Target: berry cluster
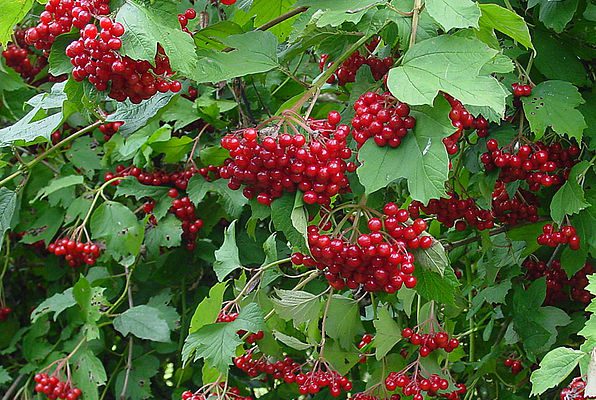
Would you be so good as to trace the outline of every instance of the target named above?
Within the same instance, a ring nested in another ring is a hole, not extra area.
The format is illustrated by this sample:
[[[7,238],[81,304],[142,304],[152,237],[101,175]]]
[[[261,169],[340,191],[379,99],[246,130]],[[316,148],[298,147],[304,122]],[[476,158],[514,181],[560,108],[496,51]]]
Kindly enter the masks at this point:
[[[309,121],[309,139],[301,134],[292,134],[287,133],[271,136],[259,135],[271,132],[271,128],[265,128],[260,132],[256,129],[250,128],[224,137],[221,142],[222,146],[229,151],[231,156],[220,170],[221,177],[228,180],[228,187],[233,190],[237,190],[244,186],[243,193],[248,199],[256,198],[259,203],[269,206],[273,200],[282,196],[283,192],[294,192],[299,189],[303,194],[304,202],[308,204],[328,204],[331,197],[349,190],[349,183],[345,173],[355,171],[355,164],[346,162],[352,155],[346,140],[351,128],[345,125],[339,125],[340,115],[336,112],[330,112],[327,121]]]
[[[585,392],[586,382],[580,377],[578,377],[573,379],[569,386],[563,389],[560,394],[560,400],[584,400],[585,398],[584,396]]]
[[[543,233],[538,236],[537,241],[541,246],[556,247],[560,245],[568,244],[570,249],[575,250],[579,250],[580,246],[580,237],[578,236],[574,227],[569,225],[561,226],[558,231],[552,224],[547,224],[543,226]]]
[[[239,314],[235,312],[230,312],[228,313],[224,312],[220,312],[216,322],[230,323],[237,319]],[[255,333],[251,333],[246,339],[246,343],[252,344],[259,340],[262,340],[264,337],[264,331],[260,331]],[[248,332],[241,330],[236,333],[242,337]]]
[[[77,400],[82,395],[82,391],[78,388],[74,387],[68,382],[63,382],[56,376],[50,376],[45,373],[40,373],[35,375],[34,380],[36,384],[35,387],[35,392],[45,394],[48,399],[52,400],[56,399],[71,400]]]
[[[428,375],[428,379],[424,377],[417,371],[410,373],[402,371],[400,372],[391,372],[385,381],[386,390],[393,391],[400,387],[404,396],[412,396],[412,400],[424,400],[424,393],[430,397],[440,396],[452,400],[458,400],[460,396],[466,393],[467,389],[464,384],[456,384],[457,390],[449,393],[437,393],[448,389],[449,385],[448,381],[435,374]]]
[[[0,307],[0,322],[2,322],[6,320],[12,312],[12,310],[10,307],[4,306],[5,307]]]
[[[325,232],[331,230],[331,225],[327,222],[320,227],[315,225],[308,226],[308,240],[311,256],[295,252],[292,258],[293,264],[314,267],[325,272],[325,276],[331,286],[339,290],[346,288],[355,289],[362,285],[365,290],[370,292],[383,291],[393,294],[403,286],[413,288],[416,284],[416,278],[412,275],[414,271],[414,257],[410,250],[419,248],[428,249],[434,244],[432,238],[425,234],[428,225],[421,218],[411,222],[408,211],[401,209],[394,203],[389,203],[384,206],[382,217],[369,219],[367,224],[370,233],[358,233],[357,227],[352,226],[343,232],[347,233],[351,230],[357,238],[355,242],[342,233],[333,235]]]
[[[110,172],[105,174],[104,179],[106,182],[116,178],[132,176],[136,178],[140,184],[151,186],[167,186],[183,190],[187,189],[188,183],[193,176],[199,174],[208,180],[212,180],[212,177],[218,178],[218,167],[212,166],[201,168],[192,167],[182,170],[171,172],[163,170],[148,171],[135,167],[126,167],[119,165],[114,173]],[[116,187],[119,181],[115,181],[114,184]]]
[[[539,202],[537,197],[532,193],[522,189],[519,189],[511,199],[506,189],[506,185],[501,181],[497,181],[492,196],[492,213],[495,220],[507,225],[513,226],[518,224],[523,221],[527,221],[533,223],[538,221],[538,210]]]
[[[297,371],[284,377],[284,380],[288,383],[294,382],[298,385],[300,394],[305,395],[309,394],[313,395],[317,393],[323,388],[327,387],[332,397],[337,397],[341,395],[342,390],[347,392],[352,389],[352,383],[348,378],[341,375],[338,372],[326,367],[323,369],[316,368],[311,371],[305,372],[299,372]]]
[[[531,96],[532,92],[532,86],[527,84],[515,83],[512,84],[512,89],[514,96],[518,98],[521,97],[527,97]]]
[[[414,117],[410,116],[410,109],[408,105],[399,101],[389,93],[378,94],[373,92],[366,92],[354,104],[355,116],[352,121],[352,125],[354,129],[352,135],[360,148],[368,139],[372,137],[377,145],[382,147],[387,146],[394,148],[398,147],[403,139],[411,129],[415,127],[416,121]]]
[[[358,70],[364,65],[368,65],[375,80],[380,80],[385,76],[394,64],[394,60],[392,57],[388,57],[381,59],[372,55],[362,56],[358,50],[345,61],[341,65],[333,75],[326,81],[331,84],[337,82],[339,86],[344,86],[348,83],[355,82]],[[319,62],[319,68],[321,72],[332,65],[332,62],[328,62],[329,56],[325,54],[323,54]]]
[[[489,139],[486,145],[488,151],[481,156],[481,160],[488,172],[496,169],[500,169],[499,179],[506,183],[518,180],[524,180],[528,183],[530,190],[535,191],[539,190],[541,186],[548,187],[561,184],[568,178],[569,169],[576,164],[580,151],[579,146],[573,145],[564,150],[560,143],[555,143],[549,146],[541,142],[536,142],[533,149],[530,145],[522,145],[514,152],[510,152],[505,148],[499,148],[498,142],[494,139]]]
[[[238,388],[234,387],[227,387],[223,382],[215,386],[202,389],[194,393],[190,391],[186,391],[182,393],[181,400],[209,400],[215,398],[225,400],[253,400],[252,396],[243,396]]]
[[[72,239],[62,238],[48,245],[47,251],[60,257],[64,257],[70,267],[76,268],[84,264],[91,266],[95,264],[97,258],[99,258],[101,251],[100,247],[96,244],[92,242],[83,243]]]
[[[7,66],[11,68],[15,71],[27,82],[32,83],[37,75],[44,69],[48,62],[47,57],[40,56],[35,59],[35,54],[27,48],[14,44],[9,44],[2,53]]]
[[[505,359],[503,363],[505,367],[510,368],[510,370],[512,375],[516,375],[520,373],[523,369],[523,366],[520,360],[516,359],[512,357],[507,357],[509,358]]]
[[[183,14],[179,14],[178,16],[178,20],[180,24],[183,31],[191,35],[192,37],[192,33],[187,27],[189,22],[197,17],[197,14],[195,10],[191,8],[188,8]]]
[[[488,129],[489,125],[487,120],[481,115],[475,117],[469,112],[467,110],[460,101],[447,94],[443,94],[450,104],[452,109],[449,114],[449,117],[454,127],[457,128],[456,132],[442,140],[447,150],[448,154],[453,155],[459,151],[458,142],[461,137],[464,130],[476,129],[477,133],[479,137],[484,137],[488,136]]]
[[[406,328],[402,330],[402,337],[409,340],[414,346],[419,346],[419,352],[422,357],[426,357],[433,351],[441,348],[442,349],[449,353],[459,346],[459,340],[455,338],[450,339],[448,334],[445,332],[440,332],[422,333],[416,332],[411,328]]]
[[[39,21],[38,25],[27,30],[25,38],[29,45],[33,45],[40,50],[49,50],[58,35],[70,32],[73,26],[79,29],[82,29],[91,22],[94,16],[104,16],[110,14],[109,0],[50,0],[45,4],[45,9],[40,15]]]
[[[365,393],[357,393],[351,398],[354,400],[400,400],[401,398],[402,397],[398,394],[393,394],[388,398],[383,397],[383,398],[369,394]]]
[[[587,276],[592,274],[595,271],[590,263],[586,263],[583,268],[576,273],[571,279],[568,279],[566,272],[562,269],[560,261],[554,259],[549,265],[545,262],[529,258],[524,261],[522,265],[526,270],[526,277],[530,280],[535,280],[542,277],[546,277],[547,292],[545,302],[546,305],[559,305],[570,299],[587,305],[592,299],[590,292],[585,289],[588,284]]]
[[[418,218],[421,211],[428,215],[436,216],[437,221],[450,228],[455,226],[456,230],[463,231],[469,226],[473,227],[479,230],[490,229],[494,227],[494,219],[492,213],[488,210],[484,210],[478,207],[474,199],[470,198],[466,199],[461,199],[454,193],[449,193],[449,198],[432,199],[425,207],[420,201],[413,201],[408,208],[410,215],[414,218]]]
[[[219,2],[224,5],[228,6],[233,5],[238,1],[236,0],[211,0],[212,5],[213,4],[217,4],[217,2]]]
[[[295,371],[300,369],[301,365],[288,357],[283,360],[271,362],[264,355],[257,358],[252,357],[254,352],[250,351],[241,356],[234,358],[234,364],[241,370],[246,373],[249,377],[253,378],[263,374],[270,376],[274,379],[279,380],[285,380],[287,384],[295,381]]]
[[[182,236],[182,240],[187,250],[192,251],[196,248],[196,240],[198,236],[198,232],[203,226],[203,221],[197,215],[196,208],[188,196],[178,199],[178,193],[177,189],[173,188],[168,191],[168,196],[175,199],[172,203],[170,210],[182,223],[182,227],[183,231]]]
[[[102,133],[106,142],[110,140],[119,130],[122,125],[123,125],[123,122],[110,122],[100,125],[99,128],[100,132]]]

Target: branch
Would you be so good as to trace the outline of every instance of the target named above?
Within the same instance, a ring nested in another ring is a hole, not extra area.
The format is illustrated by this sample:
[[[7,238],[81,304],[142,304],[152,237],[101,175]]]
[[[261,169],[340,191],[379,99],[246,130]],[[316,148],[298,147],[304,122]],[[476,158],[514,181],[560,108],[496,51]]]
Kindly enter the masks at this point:
[[[264,31],[269,29],[295,16],[305,12],[310,8],[305,6],[304,7],[300,7],[283,14],[276,18],[256,28],[256,30]]]
[[[451,243],[445,244],[444,247],[446,251],[450,251],[456,248],[470,244],[476,242],[480,240],[480,236],[475,236],[470,238],[469,238],[458,241]],[[489,236],[494,236],[507,231],[509,227],[508,226],[504,226],[493,230],[488,233]]]
[[[120,400],[124,400],[127,398],[126,394],[129,381],[130,373],[132,369],[132,364],[133,350],[134,340],[132,336],[129,337],[128,355],[126,367],[125,377],[122,389],[120,396]],[[132,295],[132,290],[130,285],[127,286],[127,292],[129,307],[133,309],[134,305]],[[130,272],[128,266],[125,266],[125,273],[127,277],[127,282],[130,282]]]
[[[12,393],[17,390],[18,387],[20,383],[25,376],[26,375],[19,375],[14,381],[8,389],[4,396],[3,395],[2,400],[8,400],[16,398],[17,397],[12,397]]]
[[[410,48],[415,44],[419,20],[420,12],[421,11],[423,6],[422,4],[422,0],[415,0],[414,9],[413,7],[412,16],[412,29],[410,37],[409,48]]]

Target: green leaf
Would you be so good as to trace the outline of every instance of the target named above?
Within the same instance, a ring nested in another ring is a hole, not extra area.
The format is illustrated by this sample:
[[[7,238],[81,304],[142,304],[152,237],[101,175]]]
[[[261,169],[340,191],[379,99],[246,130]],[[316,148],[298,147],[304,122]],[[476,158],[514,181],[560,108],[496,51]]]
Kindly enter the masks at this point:
[[[6,46],[12,40],[12,34],[15,26],[26,16],[33,4],[33,0],[0,0],[0,9],[2,12],[0,15],[0,45]]]
[[[57,36],[52,46],[48,60],[49,73],[54,76],[58,76],[71,73],[73,66],[69,58],[66,54],[66,49],[68,45],[74,41],[79,39],[81,36],[77,33],[68,33]]]
[[[88,177],[93,177],[93,172],[102,168],[101,160],[103,155],[103,150],[93,138],[84,136],[77,139],[65,153],[67,157],[75,167],[81,170]]]
[[[398,148],[382,147],[377,146],[373,140],[368,140],[360,150],[358,156],[362,164],[357,171],[360,181],[365,188],[367,194],[385,187],[399,178],[406,178],[411,197],[426,204],[431,198],[439,198],[445,195],[445,189],[444,185],[448,177],[449,167],[449,158],[442,139],[453,133],[453,127],[448,119],[449,107],[447,101],[439,98],[435,107],[424,106],[412,111],[412,115],[416,118],[416,126],[413,132],[407,134]]]
[[[169,1],[157,2],[147,6],[137,0],[128,0],[119,8],[116,20],[124,25],[126,31],[122,37],[123,46],[121,50],[122,54],[137,60],[146,60],[154,65],[159,43],[162,46],[170,61],[173,70],[178,71],[187,76],[191,76],[197,65],[194,42],[191,36],[181,30],[177,17],[178,13],[177,4]]]
[[[341,347],[345,349],[350,349],[354,343],[354,337],[364,330],[360,317],[359,308],[359,303],[355,300],[339,295],[333,295],[329,307],[326,324],[326,332],[328,336],[338,341]]]
[[[565,41],[550,35],[545,31],[536,31],[534,43],[537,52],[534,64],[540,73],[549,79],[557,80],[568,81],[577,86],[582,86],[589,82],[588,76],[584,66],[573,50],[574,44],[572,41]],[[555,58],[558,62],[552,62]]]
[[[587,356],[584,352],[564,347],[560,347],[552,350],[544,356],[540,363],[540,368],[532,372],[530,379],[532,386],[532,391],[531,395],[539,395],[543,393],[548,389],[559,385],[578,365],[581,359]]]
[[[83,330],[88,341],[100,338],[99,337],[99,329],[95,323],[101,318],[100,307],[107,303],[103,295],[105,289],[100,287],[92,287],[90,283],[85,277],[81,276],[78,281],[73,287],[72,294],[74,299],[81,309],[84,317],[85,324]]]
[[[390,91],[401,101],[413,105],[432,104],[439,91],[447,93],[458,99],[465,105],[480,106],[485,106],[491,109],[500,116],[504,116],[505,106],[505,99],[508,94],[502,85],[493,77],[486,75],[480,75],[480,70],[499,53],[477,39],[443,35],[425,40],[416,44],[406,52],[402,61],[402,65],[393,69],[389,72],[387,84]]]
[[[154,399],[151,390],[151,379],[159,372],[160,362],[158,358],[150,354],[146,354],[137,358],[133,358],[133,363],[128,378],[127,394],[131,400],[137,400]],[[118,398],[122,392],[127,372],[125,368],[117,375],[114,390],[114,394],[113,398]]]
[[[223,44],[234,50],[227,52],[218,52],[206,50],[199,51],[200,57],[195,73],[190,77],[199,83],[224,81],[238,77],[267,72],[279,66],[277,52],[278,41],[273,33],[260,31],[253,31],[242,34],[229,36],[221,40]]]
[[[41,138],[49,141],[50,136],[55,130],[61,126],[64,115],[60,112],[46,117],[39,106],[30,111],[22,118],[14,124],[0,130],[0,147],[6,147],[16,142],[23,143],[29,143]]]
[[[376,349],[375,355],[377,360],[383,359],[401,339],[401,330],[398,324],[394,319],[387,307],[382,307],[378,309],[377,318],[373,322],[376,332],[374,341]]]
[[[280,16],[293,9],[295,1],[293,0],[280,0],[272,2],[268,0],[253,0],[249,12],[242,16],[242,21],[238,20],[239,14],[244,14],[240,12],[236,12],[233,19],[241,25],[244,25],[244,20],[253,17],[255,26],[260,26]],[[269,31],[276,35],[280,41],[284,41],[292,31],[292,26],[296,17],[293,17],[269,29]]]
[[[157,225],[150,225],[147,229],[145,235],[145,244],[150,254],[159,255],[159,249],[163,247],[167,248],[178,247],[181,243],[183,231],[182,226],[182,222],[173,215],[169,215],[165,218],[160,220]]]
[[[564,0],[560,1],[542,0],[528,0],[528,9],[539,5],[540,10],[538,16],[547,28],[551,29],[558,33],[562,32],[570,21],[572,20],[573,16],[577,9],[580,0]]]
[[[165,320],[160,317],[160,312],[157,308],[144,305],[140,305],[129,309],[115,318],[113,322],[114,329],[126,337],[129,333],[139,338],[159,342],[170,342],[170,330]]]
[[[570,170],[568,179],[555,194],[552,199],[550,207],[551,215],[554,221],[560,224],[562,221],[565,215],[573,215],[590,206],[590,204],[586,202],[583,188],[579,185],[578,178],[582,175],[593,165],[587,161],[581,161]]]
[[[414,251],[414,253],[416,264],[424,268],[438,273],[442,276],[446,268],[448,268],[450,264],[447,254],[442,244],[437,240],[433,240],[433,245],[427,249],[419,249]]]
[[[176,310],[176,308],[170,305],[173,297],[172,291],[168,288],[163,290],[155,296],[151,297],[147,303],[147,306],[153,307],[159,311],[159,315],[162,320],[166,321],[168,327],[171,331],[178,328],[180,321],[180,317]]]
[[[2,366],[0,366],[0,385],[4,385],[11,382],[12,380],[11,376],[10,375],[6,369]]]
[[[466,28],[473,27],[478,28],[478,24],[481,13],[477,3],[470,0],[426,0],[425,5],[430,16],[439,23],[443,30],[448,31],[454,28]]]
[[[523,17],[510,10],[495,4],[480,4],[479,6],[482,13],[479,23],[481,29],[483,28],[487,28],[491,30],[496,30],[508,36],[521,44],[527,48],[534,48],[532,42],[531,36],[527,25]]]
[[[17,198],[16,193],[4,187],[0,187],[0,237],[4,238],[4,235],[9,228],[16,208],[16,204]],[[4,241],[0,240],[0,250]]]
[[[88,350],[77,352],[73,358],[74,364],[71,368],[73,383],[82,390],[85,396],[85,399],[94,400],[100,399],[99,398],[98,388],[106,384],[107,380],[106,372],[101,360],[90,351]]]
[[[136,257],[139,253],[141,245],[143,241],[144,231],[142,224],[138,221],[135,215],[132,211],[122,204],[110,201],[106,202],[96,209],[91,218],[90,226],[94,238],[103,239],[106,241],[106,251],[110,254],[118,261],[130,256]]]
[[[312,347],[312,344],[305,343],[294,337],[290,336],[278,331],[273,331],[273,335],[277,340],[281,342],[287,346],[299,351],[303,351]]]
[[[511,281],[504,281],[494,286],[490,286],[480,291],[477,295],[473,297],[472,302],[470,309],[467,314],[468,318],[470,318],[477,313],[485,302],[491,304],[501,304],[505,303],[505,299],[512,287]]]
[[[239,257],[239,251],[236,242],[236,235],[235,228],[237,220],[235,220],[225,229],[224,236],[224,241],[222,245],[215,253],[215,257],[216,261],[213,265],[214,272],[215,272],[219,281],[223,281],[226,276],[237,269],[242,268],[242,264]]]
[[[83,184],[84,180],[83,176],[77,175],[70,175],[62,177],[56,178],[50,181],[47,186],[39,190],[39,191],[33,200],[30,201],[33,203],[46,197],[53,193],[57,192],[59,190],[69,187]]]
[[[455,305],[455,296],[459,283],[451,267],[448,267],[445,271],[443,276],[430,270],[427,270],[423,268],[417,268],[414,274],[417,279],[417,283],[415,289],[420,295],[428,300],[434,300],[447,305]]]
[[[169,190],[167,187],[143,185],[134,177],[126,177],[121,180],[116,188],[115,197],[124,196],[132,196],[137,200],[141,200],[144,198],[159,198],[165,195]]]
[[[273,201],[271,205],[271,217],[276,230],[281,231],[293,247],[302,251],[307,251],[307,247],[305,238],[306,232],[302,232],[297,229],[295,225],[301,225],[302,221],[307,220],[305,211],[302,205],[296,207],[296,196],[301,196],[300,192],[296,193],[286,193],[280,198]]]
[[[332,368],[342,375],[347,375],[351,371],[361,358],[360,354],[353,347],[347,350],[341,347],[337,341],[329,340],[325,343],[325,353],[324,353],[326,361],[328,361]]]
[[[217,323],[206,325],[201,328],[196,332],[189,335],[186,340],[182,353],[182,358],[185,365],[190,359],[197,360],[203,358],[222,373],[227,373],[229,367],[235,354],[237,347],[243,343],[236,331],[243,330],[249,332],[257,332],[263,329],[264,324],[262,312],[257,304],[251,303],[242,309],[238,317],[235,321],[228,323]]]
[[[47,244],[52,240],[60,228],[64,219],[64,211],[57,208],[47,208],[43,213],[32,225],[28,227],[26,235],[23,238],[21,242],[27,244],[31,244],[36,242],[42,240]]]
[[[524,110],[532,131],[539,140],[542,137],[549,126],[557,133],[562,136],[567,135],[571,138],[575,138],[581,142],[582,134],[587,125],[582,114],[576,107],[585,102],[575,86],[568,82],[562,81],[546,81],[537,85],[532,91],[532,96],[522,98]]]
[[[227,282],[221,282],[216,284],[210,289],[208,297],[205,297],[197,307],[192,317],[189,330],[189,335],[197,331],[204,326],[212,323],[216,321],[222,307],[224,294],[227,286]]]
[[[58,316],[65,310],[77,304],[73,296],[73,289],[70,288],[61,293],[58,293],[44,300],[31,314],[31,320],[34,324],[40,317],[49,313],[54,313],[53,321],[56,321]]]
[[[124,122],[118,133],[124,137],[128,136],[147,124],[147,122],[151,119],[172,100],[174,94],[170,92],[166,93],[158,93],[149,99],[144,101],[139,104],[134,104],[127,100],[124,102],[119,102],[116,111],[108,116],[106,122]]]
[[[276,312],[283,320],[292,320],[295,327],[297,327],[304,323],[317,319],[321,310],[321,306],[320,297],[304,291],[297,291],[277,289],[275,291],[279,298],[271,298]]]
[[[197,204],[203,201],[208,193],[216,194],[221,200],[224,207],[229,216],[235,218],[240,217],[243,208],[248,202],[242,191],[230,190],[225,180],[218,180],[211,182],[206,181],[201,175],[196,175],[189,180],[187,192],[189,197],[194,204]]]

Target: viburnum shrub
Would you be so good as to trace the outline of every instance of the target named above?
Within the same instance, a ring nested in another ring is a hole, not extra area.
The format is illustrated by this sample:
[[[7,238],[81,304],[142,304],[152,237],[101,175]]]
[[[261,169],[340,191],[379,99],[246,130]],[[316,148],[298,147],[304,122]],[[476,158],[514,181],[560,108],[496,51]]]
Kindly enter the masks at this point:
[[[125,400],[322,400],[331,398],[361,400],[504,400],[537,399],[579,400],[596,397],[593,366],[596,362],[595,185],[594,5],[586,1],[416,1],[214,0],[178,2],[169,0],[51,0],[3,2],[0,11],[0,399]]]

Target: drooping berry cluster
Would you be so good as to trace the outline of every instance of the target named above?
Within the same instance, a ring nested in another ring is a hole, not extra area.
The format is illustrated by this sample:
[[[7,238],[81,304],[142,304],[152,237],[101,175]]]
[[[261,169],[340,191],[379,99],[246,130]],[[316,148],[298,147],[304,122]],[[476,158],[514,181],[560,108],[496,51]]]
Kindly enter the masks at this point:
[[[199,231],[204,225],[203,220],[198,217],[196,208],[188,196],[185,196],[178,199],[178,190],[173,188],[169,191],[168,195],[174,199],[170,211],[182,222],[181,226],[183,230],[182,237],[182,241],[188,251],[193,251],[196,247],[196,241]]]
[[[190,167],[185,169],[171,172],[159,169],[152,171],[143,170],[137,167],[126,167],[122,165],[117,165],[115,173],[109,172],[105,174],[104,179],[106,182],[116,178],[131,176],[135,177],[140,184],[151,186],[167,186],[183,190],[187,190],[188,183],[193,176],[199,174],[209,181],[219,177],[218,168],[211,165],[207,167],[201,168]],[[119,181],[115,181],[114,184],[116,187]]]
[[[328,204],[331,197],[349,190],[349,183],[345,173],[355,171],[356,165],[346,162],[352,155],[346,140],[350,130],[347,125],[339,125],[340,119],[339,112],[330,112],[327,121],[308,121],[309,139],[301,134],[294,134],[271,132],[276,128],[266,128],[260,131],[251,128],[225,136],[221,142],[222,146],[229,151],[231,157],[220,170],[221,177],[228,180],[229,189],[237,190],[244,186],[243,193],[248,199],[256,198],[259,203],[268,205],[285,192],[302,191],[305,204]]]
[[[418,218],[421,210],[425,215],[431,215],[436,216],[437,221],[448,227],[455,227],[459,231],[463,231],[469,226],[481,230],[490,229],[494,227],[494,218],[491,211],[480,209],[473,198],[461,199],[454,193],[449,193],[450,197],[447,198],[433,199],[425,206],[420,201],[414,201],[409,205],[408,210],[413,218]]]
[[[554,247],[567,244],[571,250],[579,250],[580,246],[580,239],[574,227],[569,225],[561,226],[558,230],[551,224],[547,224],[543,226],[543,233],[538,236],[537,243],[543,246]]]
[[[45,394],[48,399],[76,400],[82,395],[82,391],[79,388],[73,387],[69,381],[65,382],[61,381],[58,377],[53,375],[51,376],[45,373],[40,373],[35,375],[34,380],[36,384],[35,387],[35,392]]]
[[[550,146],[538,141],[531,146],[522,144],[518,149],[500,148],[498,142],[494,139],[489,139],[486,145],[488,151],[481,156],[481,160],[487,171],[500,170],[499,179],[506,183],[524,179],[528,184],[531,191],[538,191],[542,186],[547,187],[562,184],[568,177],[569,171],[577,162],[580,151],[579,146],[573,145],[565,150],[560,143],[554,143]]]
[[[273,362],[263,355],[255,355],[253,351],[249,351],[241,356],[234,358],[234,364],[251,378],[264,374],[278,380],[286,380],[286,383],[290,383],[295,381],[295,377],[294,373],[300,369],[301,365],[292,359],[288,357],[278,361]]]
[[[527,97],[531,96],[532,92],[532,86],[528,84],[514,83],[512,85],[512,90],[515,97]]]
[[[481,115],[474,117],[463,105],[460,101],[447,94],[443,94],[450,104],[452,109],[449,114],[449,117],[452,122],[452,124],[457,130],[451,135],[443,139],[443,142],[447,150],[448,154],[453,155],[459,150],[458,143],[462,135],[464,130],[476,129],[477,133],[479,137],[484,137],[488,136],[488,129],[489,125],[487,120]]]
[[[4,58],[7,66],[11,68],[19,74],[26,82],[31,83],[34,81],[36,76],[44,69],[48,62],[47,58],[42,56],[36,57],[34,53],[25,47],[21,47],[16,44],[10,44],[1,52]]]
[[[403,286],[413,288],[416,284],[416,278],[412,275],[414,271],[414,257],[410,250],[419,248],[428,249],[434,244],[432,238],[424,233],[428,226],[423,219],[409,220],[409,211],[401,209],[394,203],[387,203],[380,218],[375,217],[368,220],[369,233],[358,233],[358,228],[354,226],[349,227],[342,232],[343,227],[336,228],[337,233],[329,232],[332,228],[329,222],[320,226],[312,225],[308,227],[308,241],[311,255],[295,253],[291,259],[294,264],[314,267],[325,272],[325,276],[331,286],[339,290],[345,288],[356,289],[362,285],[365,290],[371,292],[384,291],[393,294]]]
[[[236,312],[222,312],[218,315],[217,322],[229,323],[234,321],[238,318],[239,314]],[[246,339],[246,343],[252,344],[259,340],[262,340],[264,337],[264,331],[260,331],[255,333],[251,333]],[[248,332],[241,330],[236,333],[242,337]]]
[[[204,388],[196,392],[186,391],[182,393],[181,400],[208,400],[212,399],[233,400],[253,400],[252,396],[243,396],[237,387],[229,387],[222,383]]]
[[[412,400],[424,400],[425,394],[430,397],[434,397],[438,396],[452,400],[456,400],[466,393],[467,389],[464,384],[456,384],[457,389],[449,393],[439,393],[439,391],[446,391],[449,387],[449,382],[435,374],[430,374],[427,378],[423,376],[417,368],[413,373],[407,371],[395,372],[391,372],[385,381],[386,390],[393,391],[400,387],[404,396],[412,396]]]
[[[411,328],[406,328],[402,330],[402,337],[409,340],[414,346],[419,346],[419,352],[422,357],[427,357],[432,352],[438,349],[443,349],[449,353],[451,352],[459,346],[459,340],[455,338],[450,338],[446,332],[438,331],[440,332],[421,333]]]
[[[110,140],[114,134],[115,135],[118,132],[120,128],[123,124],[123,122],[110,122],[100,125],[99,128],[100,132],[102,133],[106,142]]]
[[[26,35],[26,40],[29,45],[33,45],[40,50],[49,50],[54,42],[57,36],[70,32],[73,26],[79,29],[83,29],[88,24],[92,21],[92,18],[108,15],[110,12],[109,0],[51,0],[45,5],[45,9],[40,15],[39,21],[38,25],[27,30]]]
[[[492,212],[495,220],[503,224],[513,226],[525,221],[534,223],[538,221],[538,211],[539,201],[536,195],[523,189],[519,189],[511,199],[505,185],[502,181],[497,181],[492,196]]]
[[[8,319],[9,316],[12,312],[12,308],[5,306],[4,307],[0,307],[0,322],[2,322]]]
[[[353,136],[359,147],[363,145],[368,139],[372,137],[377,145],[382,147],[387,146],[394,148],[398,147],[407,133],[415,127],[416,121],[414,117],[410,116],[410,109],[408,105],[399,101],[388,92],[381,94],[371,92],[367,92],[360,96],[354,104],[355,115],[352,121],[352,125],[354,129]]]
[[[313,370],[305,372],[296,371],[291,375],[285,375],[284,380],[288,383],[295,382],[298,386],[299,392],[301,395],[314,394],[319,393],[321,389],[328,388],[332,397],[339,397],[343,391],[349,392],[352,388],[352,382],[346,377],[333,370],[324,363],[318,363]]]
[[[515,358],[516,357],[508,357],[503,362],[504,366],[510,369],[512,375],[516,375],[520,373],[523,369],[523,366],[520,360]]]
[[[575,377],[569,385],[569,386],[563,389],[560,394],[560,400],[584,400],[585,398],[584,396],[585,392],[586,382],[580,377]]]
[[[333,75],[329,78],[327,82],[332,84],[337,82],[339,86],[344,86],[348,83],[355,82],[358,70],[364,65],[368,65],[370,67],[374,80],[381,80],[388,72],[394,64],[394,60],[392,57],[388,57],[381,59],[372,55],[362,56],[358,50],[345,61],[342,64]],[[332,65],[327,54],[321,56],[319,63],[319,68],[321,72]]]
[[[62,238],[49,245],[47,249],[49,252],[65,259],[70,267],[76,268],[84,264],[91,266],[95,264],[97,258],[99,258],[101,251],[100,247],[96,244],[92,242],[85,243],[75,240],[67,238]]]
[[[197,13],[196,12],[193,8],[188,8],[183,14],[179,14],[178,16],[178,20],[183,31],[191,35],[192,37],[192,33],[187,27],[189,22],[197,17]]]
[[[591,264],[587,263],[569,280],[566,273],[562,268],[559,260],[553,260],[549,265],[543,261],[527,258],[522,265],[526,270],[526,277],[530,280],[535,280],[545,276],[547,289],[545,303],[547,305],[559,305],[571,299],[584,304],[588,304],[592,298],[590,292],[585,289],[588,284],[587,276],[592,274],[594,270]]]

